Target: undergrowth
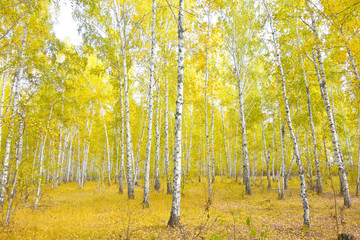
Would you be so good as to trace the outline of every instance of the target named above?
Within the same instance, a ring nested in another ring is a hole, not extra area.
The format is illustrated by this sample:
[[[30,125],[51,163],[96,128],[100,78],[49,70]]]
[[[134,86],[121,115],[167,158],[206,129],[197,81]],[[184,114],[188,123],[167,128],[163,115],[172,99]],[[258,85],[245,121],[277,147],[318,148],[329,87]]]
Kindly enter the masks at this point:
[[[341,221],[336,224],[334,217],[334,196],[330,185],[326,185],[323,194],[309,193],[311,224],[311,229],[307,231],[302,228],[302,218],[303,210],[297,180],[289,181],[289,189],[285,191],[285,197],[282,201],[277,199],[277,192],[275,188],[268,190],[265,185],[253,188],[253,194],[249,196],[243,194],[243,186],[229,180],[222,182],[218,177],[213,185],[213,204],[209,207],[206,202],[207,197],[204,188],[204,183],[193,182],[184,186],[181,202],[181,227],[176,229],[167,227],[171,206],[171,195],[167,195],[164,180],[160,191],[150,190],[150,208],[142,208],[141,204],[142,194],[142,181],[135,189],[135,200],[128,200],[126,194],[118,195],[118,187],[114,184],[108,188],[105,183],[101,192],[97,188],[97,182],[87,182],[81,191],[76,183],[63,184],[55,189],[51,190],[49,185],[45,187],[43,199],[39,210],[23,209],[17,211],[8,228],[0,228],[0,239],[262,239],[335,239],[340,228],[342,232],[349,232],[360,238],[359,198],[352,197],[352,209],[343,209],[341,215]]]

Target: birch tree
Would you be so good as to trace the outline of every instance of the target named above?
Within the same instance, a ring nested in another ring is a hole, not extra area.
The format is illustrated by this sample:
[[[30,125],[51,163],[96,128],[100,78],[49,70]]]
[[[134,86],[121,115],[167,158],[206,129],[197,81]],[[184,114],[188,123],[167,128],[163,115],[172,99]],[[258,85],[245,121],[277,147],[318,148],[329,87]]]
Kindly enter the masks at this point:
[[[300,194],[302,198],[303,208],[304,209],[303,222],[304,226],[310,228],[310,212],[308,200],[306,190],[306,185],[303,167],[301,162],[300,157],[297,140],[295,136],[293,128],[291,119],[290,108],[286,91],[286,81],[279,49],[275,34],[272,17],[265,0],[263,0],[264,5],[268,14],[273,43],[275,54],[276,60],[281,78],[282,92],[284,100],[285,109],[287,122],[289,129],[290,134],[293,144],[295,158],[298,166],[298,172],[299,174],[301,187]]]
[[[345,167],[341,151],[339,139],[336,127],[334,122],[334,118],[328,95],[326,75],[323,60],[318,41],[320,40],[316,27],[315,18],[314,14],[311,8],[309,7],[308,0],[305,0],[308,8],[310,12],[311,20],[311,29],[317,42],[315,45],[315,49],[317,61],[314,64],[319,66],[317,72],[319,72],[318,76],[320,76],[319,81],[320,89],[323,100],[325,107],[330,129],[332,140],[332,142],[336,163],[338,167],[341,186],[341,190],[343,194],[344,202],[345,207],[351,207],[351,201],[346,173]]]
[[[168,225],[172,227],[180,227],[180,202],[181,194],[180,196],[181,178],[181,153],[182,123],[183,97],[184,66],[184,35],[185,31],[183,21],[184,23],[184,0],[179,0],[179,5],[178,28],[178,83],[176,108],[175,121],[175,140],[174,163],[174,172],[173,189],[172,206],[169,220]]]
[[[152,129],[153,107],[153,90],[154,80],[155,58],[156,58],[155,51],[155,41],[156,35],[155,36],[156,13],[156,2],[157,1],[153,0],[152,16],[151,37],[151,49],[150,70],[149,93],[148,99],[149,103],[148,110],[148,129],[147,144],[146,151],[145,168],[144,189],[143,200],[143,204],[145,207],[149,207],[149,183],[150,163],[151,149]]]

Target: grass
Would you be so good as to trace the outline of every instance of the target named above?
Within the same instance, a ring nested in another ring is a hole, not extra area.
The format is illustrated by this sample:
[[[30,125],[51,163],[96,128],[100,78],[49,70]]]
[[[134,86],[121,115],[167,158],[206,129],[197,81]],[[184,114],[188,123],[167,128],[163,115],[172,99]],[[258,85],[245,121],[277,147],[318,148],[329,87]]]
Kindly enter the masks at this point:
[[[265,239],[335,239],[337,235],[335,223],[333,194],[329,184],[325,186],[325,192],[319,196],[314,193],[308,193],[311,213],[311,228],[308,232],[302,228],[302,206],[297,180],[290,181],[288,190],[285,191],[285,200],[277,200],[277,189],[266,189],[265,183],[261,186],[253,187],[253,192],[251,196],[245,195],[244,186],[230,181],[220,182],[220,178],[213,184],[213,205],[207,209],[205,183],[194,182],[186,185],[183,191],[181,203],[181,219],[182,227],[177,229],[167,228],[167,223],[170,213],[172,197],[164,191],[165,184],[163,181],[160,192],[150,189],[150,208],[142,208],[142,186],[135,186],[135,200],[127,200],[127,194],[118,195],[118,187],[114,184],[99,191],[97,182],[86,182],[83,189],[79,191],[77,183],[64,184],[52,190],[45,186],[42,204],[39,210],[23,209],[17,211],[9,227],[0,229],[0,239],[148,239],[260,239],[260,232],[265,232]],[[360,238],[360,198],[352,196],[352,209],[338,209],[339,231],[354,234],[356,238]],[[251,227],[256,230],[256,236],[251,235],[250,229],[245,222],[249,216],[251,223]],[[338,206],[342,206],[342,198],[337,196]]]

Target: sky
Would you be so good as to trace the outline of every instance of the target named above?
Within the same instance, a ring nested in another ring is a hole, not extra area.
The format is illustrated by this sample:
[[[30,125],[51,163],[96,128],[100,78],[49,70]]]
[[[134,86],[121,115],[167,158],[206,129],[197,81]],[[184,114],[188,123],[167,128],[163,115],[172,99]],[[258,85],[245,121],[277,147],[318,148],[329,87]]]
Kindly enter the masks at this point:
[[[72,13],[71,5],[69,0],[61,0],[59,4],[60,5],[59,12],[56,19],[54,19],[55,21],[54,30],[56,37],[60,39],[61,40],[66,40],[70,42],[71,44],[76,45],[80,45],[81,41],[81,36],[78,34],[77,29],[77,23],[73,20]]]

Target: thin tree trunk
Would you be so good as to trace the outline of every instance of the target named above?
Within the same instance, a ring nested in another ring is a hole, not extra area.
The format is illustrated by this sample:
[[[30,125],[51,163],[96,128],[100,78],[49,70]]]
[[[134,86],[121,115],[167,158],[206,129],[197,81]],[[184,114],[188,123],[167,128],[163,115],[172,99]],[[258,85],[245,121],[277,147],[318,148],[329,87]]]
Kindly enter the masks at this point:
[[[160,163],[159,165],[160,159],[160,108],[159,93],[160,89],[158,86],[157,90],[156,103],[155,116],[156,114],[155,129],[156,140],[155,153],[155,190],[158,191],[160,190]]]
[[[224,148],[226,160],[226,166],[227,172],[232,170],[228,169],[230,168],[229,164],[229,160],[227,148],[227,141],[225,128],[224,117],[223,113],[223,109],[221,107],[221,116],[222,120],[223,134],[224,144]]]
[[[191,107],[191,114],[190,112],[191,118],[191,131],[190,136],[189,147],[187,148],[186,165],[186,173],[187,175],[190,169],[189,162],[189,161],[191,157],[192,142],[193,132],[193,111]]]
[[[285,198],[284,197],[284,194],[286,178],[286,173],[285,154],[285,149],[284,145],[285,135],[285,120],[283,124],[282,122],[281,113],[281,106],[279,101],[279,128],[280,132],[281,150],[281,170],[280,170],[282,174],[280,174],[279,183],[279,194],[278,198],[281,199]],[[280,185],[281,179],[283,180],[282,183],[281,187]]]
[[[111,170],[110,153],[110,147],[107,129],[105,118],[105,112],[103,116],[102,115],[103,121],[104,129],[106,141],[106,156],[107,162],[108,178],[108,186],[111,186]],[[101,110],[102,108],[101,104],[100,102]]]
[[[0,109],[0,148],[1,148],[2,138],[2,134],[3,116],[3,108],[5,95],[6,81],[7,83],[6,75],[6,71],[4,70],[2,74],[2,85],[1,92]],[[10,51],[10,42],[9,40],[9,45],[7,51],[6,59],[5,61],[6,65],[9,61]]]
[[[267,188],[270,189],[271,187],[270,169],[270,156],[269,158],[270,152],[270,148],[269,151],[267,150],[265,134],[264,129],[264,125],[262,121],[262,134],[264,149],[264,153],[266,165],[266,172],[268,184]]]
[[[148,120],[148,132],[145,163],[144,169],[145,169],[144,183],[143,206],[145,207],[149,207],[149,195],[150,165],[152,134],[153,107],[153,91],[154,79],[155,57],[156,59],[155,52],[155,32],[156,10],[156,2],[157,1],[153,0],[152,16],[151,37],[151,48],[150,71],[149,93]]]
[[[215,171],[214,148],[214,102],[212,102],[212,110],[211,127],[211,172],[212,182],[215,182]],[[191,135],[192,137],[192,134]]]
[[[123,188],[124,162],[125,152],[124,147],[124,137],[125,129],[124,112],[122,88],[122,83],[120,77],[121,76],[119,73],[120,91],[120,103],[121,119],[120,146],[120,161],[119,180],[119,193],[122,194],[123,192]]]
[[[54,102],[51,106],[51,107],[47,123],[45,135],[42,135],[41,138],[41,145],[40,156],[39,171],[39,175],[38,184],[35,202],[34,209],[38,209],[37,208],[39,204],[41,191],[41,186],[43,174],[44,166],[45,150],[46,142],[49,130],[51,117],[52,116],[53,106],[54,106],[56,102],[56,98]]]
[[[351,171],[353,171],[353,160],[350,148],[351,148],[351,143],[349,143],[349,138],[348,140],[346,128],[345,121],[343,121],[343,125],[344,137],[346,145],[347,150],[347,154],[349,158],[350,166]],[[340,91],[338,87],[337,90],[339,96],[339,100],[341,112],[344,119],[346,119],[344,113],[341,99],[340,95]],[[344,160],[345,162],[345,159]]]
[[[183,90],[184,68],[184,34],[185,30],[183,26],[184,17],[183,13],[184,5],[184,0],[179,0],[179,8],[178,31],[178,92],[176,105],[175,124],[175,141],[174,164],[174,171],[173,192],[172,207],[169,222],[168,220],[168,225],[172,227],[180,227],[180,201],[181,167],[181,152],[182,120],[183,98]]]
[[[311,133],[313,146],[314,156],[314,160],[317,178],[316,179],[316,191],[318,194],[322,193],[322,182],[321,177],[320,166],[318,157],[317,144],[315,131],[315,127],[314,123],[313,118],[311,103],[310,91],[304,64],[303,56],[300,53],[300,58],[302,66],[303,74],[303,76],[305,84],[307,96],[307,102],[308,114],[310,122]]]
[[[351,206],[351,201],[346,173],[345,167],[342,155],[341,150],[338,134],[335,125],[333,114],[330,103],[328,95],[326,77],[323,61],[319,45],[317,42],[315,45],[315,49],[319,66],[318,69],[317,63],[315,59],[314,63],[318,77],[320,74],[319,82],[321,93],[325,107],[329,123],[332,138],[332,142],[334,153],[335,158],[338,169],[341,186],[341,191],[343,194],[344,202],[344,206],[350,208]],[[316,41],[319,41],[319,37],[316,28],[315,20],[313,11],[311,9],[308,4],[308,0],[305,1],[309,9],[311,17],[311,28],[315,37]]]
[[[11,119],[9,121],[9,128],[8,135],[6,141],[4,156],[2,171],[0,186],[0,211],[3,208],[6,195],[6,187],[8,183],[9,166],[11,146],[12,134],[12,129],[14,128],[14,124],[16,120],[17,115],[19,115],[18,110],[19,98],[20,98],[19,94],[20,82],[23,77],[24,73],[24,60],[25,56],[24,52],[25,52],[27,36],[28,24],[26,23],[24,27],[24,31],[22,39],[20,54],[20,65],[17,72],[13,82],[14,95],[13,100],[11,115]]]
[[[167,194],[172,194],[172,188],[170,172],[169,163],[169,131],[168,112],[168,81],[169,80],[165,79],[165,102],[164,121],[164,141],[165,145],[164,154],[165,170],[166,180],[167,190]]]
[[[208,10],[207,15],[207,32],[206,47],[205,51],[206,55],[205,72],[205,86],[204,101],[205,105],[204,109],[205,113],[205,129],[206,145],[205,162],[207,166],[206,169],[207,169],[208,185],[208,197],[207,202],[210,206],[212,202],[212,191],[211,170],[211,166],[210,162],[211,162],[210,156],[209,135],[208,131],[207,110],[207,91],[208,71],[208,44],[210,36],[210,10]]]
[[[134,185],[132,171],[132,162],[133,154],[132,145],[132,141],[130,129],[130,118],[129,101],[129,97],[128,82],[127,73],[126,52],[125,48],[126,46],[126,42],[125,38],[126,34],[126,27],[124,27],[123,31],[124,31],[122,51],[123,65],[124,87],[125,112],[125,125],[126,139],[126,143],[127,173],[127,178],[128,194],[128,198],[130,199],[134,199]],[[126,22],[125,20],[124,18],[124,22]]]
[[[291,138],[293,142],[294,152],[295,157],[298,167],[298,171],[300,178],[301,190],[300,194],[302,198],[304,213],[303,217],[304,219],[304,226],[310,229],[310,221],[309,217],[310,213],[308,200],[306,190],[306,184],[305,179],[304,172],[300,158],[297,140],[295,136],[292,124],[289,104],[286,92],[286,86],[285,75],[283,69],[280,53],[278,48],[273,25],[273,20],[268,8],[264,0],[263,0],[269,17],[271,30],[273,39],[274,47],[276,58],[280,73],[282,82],[282,90],[284,101],[287,121]]]
[[[9,199],[7,211],[5,219],[5,228],[8,224],[11,212],[13,200],[14,200],[16,192],[16,186],[18,182],[19,169],[20,163],[21,165],[23,147],[23,143],[24,137],[23,139],[24,133],[24,118],[25,118],[24,114],[20,116],[19,129],[19,136],[16,151],[16,157],[15,170],[13,182],[9,196]],[[26,111],[22,112],[25,113],[25,112]]]

